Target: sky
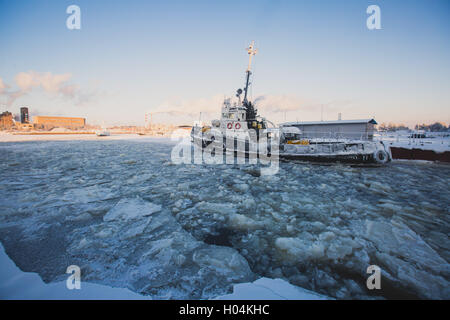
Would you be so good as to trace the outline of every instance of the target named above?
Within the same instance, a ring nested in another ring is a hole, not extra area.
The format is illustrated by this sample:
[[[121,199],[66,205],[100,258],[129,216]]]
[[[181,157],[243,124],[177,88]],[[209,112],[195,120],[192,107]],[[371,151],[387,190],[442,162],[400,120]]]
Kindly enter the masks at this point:
[[[254,59],[250,96],[256,103],[260,114],[276,123],[285,121],[336,120],[340,112],[343,119],[375,118],[379,123],[401,123],[412,127],[417,123],[450,122],[450,0],[421,0],[275,1],[271,0],[227,1],[138,1],[62,0],[46,1],[26,0],[20,1],[0,0],[0,112],[7,110],[17,114],[21,106],[29,107],[31,115],[85,116],[89,124],[124,125],[144,125],[145,113],[152,113],[152,121],[187,125],[198,119],[206,121],[220,116],[220,108],[225,96],[234,96],[237,89],[244,86],[248,55],[245,50],[253,39],[259,51]],[[69,30],[65,24],[69,15],[66,10],[69,5],[79,5],[81,13],[81,29]],[[366,12],[368,5],[378,5],[381,13],[381,30],[368,30],[366,21],[370,15]]]

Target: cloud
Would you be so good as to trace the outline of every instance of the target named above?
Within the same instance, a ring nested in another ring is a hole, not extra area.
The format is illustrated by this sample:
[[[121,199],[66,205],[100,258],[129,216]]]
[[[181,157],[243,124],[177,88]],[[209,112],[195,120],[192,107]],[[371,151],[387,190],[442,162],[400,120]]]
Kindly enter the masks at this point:
[[[168,114],[172,113],[199,116],[200,112],[203,114],[215,114],[219,116],[224,99],[224,95],[216,95],[210,98],[204,98],[185,100],[179,100],[173,99],[166,101],[151,111],[156,114]],[[294,96],[289,96],[263,95],[258,97],[253,101],[257,108],[261,112],[273,112],[296,111],[304,109],[311,109],[316,107],[312,103]],[[237,101],[234,97],[233,99]]]
[[[320,112],[322,107],[329,112],[336,112],[351,109],[355,102],[351,100],[334,100],[326,102],[302,98],[290,95],[260,95],[254,100],[255,104],[261,112],[279,113],[295,111],[302,112]]]
[[[204,98],[181,100],[173,98],[166,101],[161,104],[156,108],[152,111],[157,112],[165,113],[168,112],[182,112],[188,114],[199,114],[199,112],[215,112],[220,113],[220,109],[224,99],[224,95],[216,95],[209,98]]]
[[[209,98],[187,99],[183,100],[172,98],[164,102],[152,110],[147,111],[152,114],[152,122],[157,123],[182,124],[191,124],[201,118],[204,121],[208,121],[220,117],[220,112],[224,97],[223,95],[216,95]]]
[[[32,89],[40,87],[46,92],[50,94],[58,95],[59,94],[63,96],[72,98],[76,95],[76,91],[79,90],[77,85],[69,84],[68,83],[72,77],[72,74],[68,73],[62,74],[53,74],[49,72],[44,73],[40,73],[33,71],[27,72],[21,72],[16,75],[15,79],[16,85],[20,88],[22,92],[30,92]]]
[[[79,105],[88,101],[94,94],[92,93],[87,94],[87,93],[81,91],[78,85],[69,83],[72,77],[72,73],[54,74],[50,72],[46,72],[42,73],[34,71],[30,71],[26,72],[21,72],[16,75],[14,79],[18,89],[16,90],[6,90],[11,87],[3,83],[0,77],[0,95],[6,96],[6,102],[9,107],[13,102],[19,98],[30,93],[34,90],[39,88],[51,96],[57,96],[69,99],[75,100],[75,104]]]
[[[320,120],[322,109],[326,118],[337,117],[338,112],[343,112],[347,115],[353,114],[357,109],[354,101],[350,100],[334,100],[326,102],[322,101],[304,98],[292,95],[261,95],[256,97],[253,101],[260,115],[276,123],[284,122],[290,119],[303,120]],[[185,100],[172,98],[164,102],[152,110],[147,111],[152,113],[152,123],[191,124],[200,119],[201,112],[201,120],[207,123],[214,119],[219,119],[224,98],[224,95],[216,95],[209,98],[187,99]]]
[[[220,118],[221,109],[224,99],[224,95],[216,95],[209,98],[203,98],[182,100],[171,98],[148,112],[152,113],[152,122],[161,122],[175,124],[188,124],[200,119],[208,123],[210,120]],[[287,96],[265,95],[263,96],[258,96],[254,101],[259,113],[263,116],[270,115],[277,113],[281,113],[285,111],[291,111],[312,110],[318,107],[308,100],[293,96]],[[237,101],[235,97],[233,101]]]
[[[8,88],[6,84],[4,83],[2,78],[0,78],[0,94],[2,94],[5,90],[6,89]]]
[[[283,95],[262,95],[255,98],[254,102],[260,112],[268,112],[272,113],[290,111],[297,111],[306,109],[310,110],[316,107],[312,102],[295,96]]]

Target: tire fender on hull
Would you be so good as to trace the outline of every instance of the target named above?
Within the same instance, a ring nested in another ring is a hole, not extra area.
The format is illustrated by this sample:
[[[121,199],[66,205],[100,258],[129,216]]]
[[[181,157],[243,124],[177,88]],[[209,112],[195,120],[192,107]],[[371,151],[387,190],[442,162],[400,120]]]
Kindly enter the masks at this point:
[[[374,158],[375,162],[382,164],[386,163],[389,161],[389,157],[388,153],[384,150],[378,150],[374,152]]]

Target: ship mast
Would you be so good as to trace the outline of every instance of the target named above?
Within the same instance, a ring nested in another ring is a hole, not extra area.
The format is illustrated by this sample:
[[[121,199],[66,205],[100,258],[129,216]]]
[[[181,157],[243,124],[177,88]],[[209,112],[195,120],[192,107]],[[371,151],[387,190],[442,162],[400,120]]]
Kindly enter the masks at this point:
[[[252,57],[257,54],[258,51],[259,50],[254,48],[254,41],[252,41],[250,45],[247,49],[248,55],[249,53],[249,60],[248,67],[246,71],[246,85],[244,91],[245,93],[243,102],[245,103],[243,104],[247,104],[247,96],[249,84],[249,80],[251,73],[251,69]]]

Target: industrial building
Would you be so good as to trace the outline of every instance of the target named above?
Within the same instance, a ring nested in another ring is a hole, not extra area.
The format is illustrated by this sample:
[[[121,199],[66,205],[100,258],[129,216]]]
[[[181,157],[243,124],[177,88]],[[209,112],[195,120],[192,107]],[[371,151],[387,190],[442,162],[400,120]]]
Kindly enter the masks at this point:
[[[20,108],[21,122],[22,124],[26,124],[29,123],[29,112],[27,107],[22,107]]]
[[[342,138],[353,139],[372,140],[377,122],[373,119],[364,119],[360,120],[347,120],[325,121],[295,122],[289,122],[280,124],[281,127],[296,127],[301,130],[302,136],[306,138]]]
[[[0,129],[3,130],[7,129],[11,129],[14,125],[13,117],[11,112],[6,111],[0,114]]]
[[[29,122],[29,111],[27,107],[21,107],[20,110],[20,122],[16,122],[15,124],[18,130],[30,130],[34,129],[34,125],[33,124]]]
[[[36,128],[41,129],[49,129],[57,127],[61,127],[71,129],[76,129],[84,127],[86,124],[86,118],[64,117],[42,116],[33,116],[33,122]]]

